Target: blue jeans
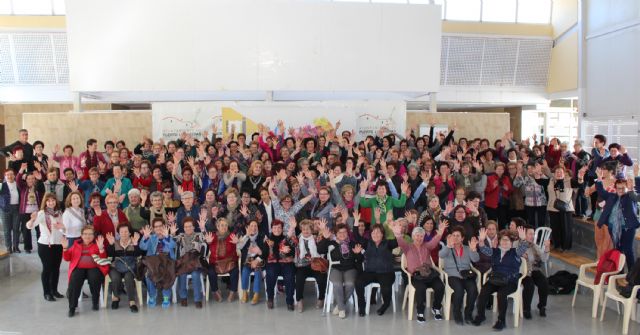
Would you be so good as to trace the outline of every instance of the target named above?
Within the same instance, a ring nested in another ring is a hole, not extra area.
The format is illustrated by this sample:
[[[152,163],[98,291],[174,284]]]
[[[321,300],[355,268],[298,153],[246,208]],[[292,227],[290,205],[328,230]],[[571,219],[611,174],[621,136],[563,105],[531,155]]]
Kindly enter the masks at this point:
[[[198,270],[194,270],[196,271],[191,272],[193,290],[194,292],[194,302],[201,302],[203,297],[202,286],[202,273]],[[187,276],[190,274],[183,274],[178,277],[178,297],[181,299],[187,299],[188,288],[187,287]]]
[[[209,266],[208,273],[210,288],[212,292],[218,292],[218,275],[215,270],[215,266]],[[237,267],[229,271],[229,283],[228,290],[232,292],[237,292],[238,280],[239,272]]]
[[[151,298],[156,299],[157,297],[157,291],[155,285],[151,280],[149,277],[145,277],[147,288],[148,293],[148,297]],[[171,289],[163,289],[162,292],[163,297],[167,299],[171,297],[172,291]]]
[[[278,276],[282,276],[284,281],[286,300],[287,305],[293,305],[294,301],[293,296],[295,287],[294,282],[295,267],[293,263],[268,263],[266,266],[266,286],[268,300],[273,301],[275,292],[275,288]]]
[[[243,290],[248,290],[250,282],[250,274],[253,273],[254,275],[253,290],[254,294],[260,292],[260,284],[262,280],[262,268],[257,268],[253,270],[248,266],[243,266],[242,268],[241,281],[241,285]]]

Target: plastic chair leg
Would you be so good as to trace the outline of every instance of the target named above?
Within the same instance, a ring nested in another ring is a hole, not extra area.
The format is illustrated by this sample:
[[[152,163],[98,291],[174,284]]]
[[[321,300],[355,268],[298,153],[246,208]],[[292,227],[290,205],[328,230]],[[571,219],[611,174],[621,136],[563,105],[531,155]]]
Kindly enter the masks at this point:
[[[593,295],[594,293],[592,304],[592,318],[597,318],[597,313],[598,305],[600,301],[600,291],[597,287],[596,289],[595,287]]]

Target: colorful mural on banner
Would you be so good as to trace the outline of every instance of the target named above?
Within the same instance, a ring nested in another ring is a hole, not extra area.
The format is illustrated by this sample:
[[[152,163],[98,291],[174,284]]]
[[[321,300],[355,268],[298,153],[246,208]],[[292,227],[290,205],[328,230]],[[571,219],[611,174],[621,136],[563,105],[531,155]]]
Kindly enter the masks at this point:
[[[259,124],[263,124],[273,130],[277,127],[278,120],[283,120],[287,130],[292,127],[297,132],[314,135],[323,130],[331,129],[340,121],[339,131],[346,130],[355,131],[358,139],[375,134],[381,127],[385,127],[387,133],[394,131],[404,135],[406,123],[406,104],[402,101],[380,101],[376,102],[180,102],[156,103],[152,104],[153,118],[153,139],[174,140],[184,132],[199,137],[206,131],[210,132],[215,123],[219,135],[225,135],[232,130],[249,134],[257,131]]]

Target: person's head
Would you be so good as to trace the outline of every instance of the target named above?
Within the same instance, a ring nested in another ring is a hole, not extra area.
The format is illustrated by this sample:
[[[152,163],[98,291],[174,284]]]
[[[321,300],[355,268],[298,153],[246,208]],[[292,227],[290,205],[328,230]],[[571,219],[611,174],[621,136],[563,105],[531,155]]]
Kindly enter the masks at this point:
[[[451,229],[451,234],[453,241],[454,245],[457,247],[461,246],[464,240],[465,234],[464,228],[460,226],[456,226]]]
[[[607,141],[607,139],[604,135],[598,134],[596,134],[593,139],[593,146],[598,149],[599,149],[606,145]]]
[[[92,154],[96,151],[97,151],[97,140],[92,138],[87,140],[86,145],[87,150]]]
[[[485,225],[486,231],[487,236],[492,239],[496,237],[498,230],[498,225],[496,221],[492,220],[488,220]]]
[[[448,164],[446,163],[442,163],[441,165],[440,163],[438,170],[441,176],[448,176],[450,172],[450,168]]]
[[[517,232],[517,228],[520,227],[524,226],[526,223],[526,222],[523,218],[519,217],[513,217],[510,222],[509,226],[509,230],[513,232]]]
[[[311,236],[313,232],[313,221],[308,219],[305,219],[300,222],[299,226],[303,237],[307,238]]]
[[[266,188],[262,187],[259,191],[260,198],[262,201],[262,202],[267,204],[270,203],[271,198],[270,197],[269,192]]]
[[[74,151],[74,149],[72,145],[71,145],[68,144],[63,147],[63,152],[64,156],[69,157],[71,157],[73,155]]]
[[[460,186],[458,186],[455,191],[455,197],[458,202],[458,203],[462,204],[464,201],[466,196],[466,192],[464,187]]]
[[[256,176],[258,176],[262,174],[263,166],[263,162],[261,161],[256,160],[251,164],[250,171],[251,175]]]
[[[65,203],[65,207],[68,208],[72,207],[77,208],[82,208],[84,205],[84,200],[82,194],[78,191],[74,191],[70,193],[66,196]]]
[[[109,140],[104,143],[104,148],[107,153],[111,154],[115,146],[114,142],[110,140]]]
[[[620,144],[616,143],[611,143],[608,148],[610,153],[610,156],[613,158],[617,157],[619,155],[621,147]]]
[[[505,171],[505,164],[501,162],[497,162],[495,166],[495,172],[498,177],[500,177],[504,175]]]
[[[336,240],[340,242],[344,241],[348,239],[348,226],[344,224],[337,224],[334,229],[336,238]]]
[[[52,183],[58,182],[57,181],[59,176],[59,172],[58,168],[54,167],[49,167],[47,171],[47,180]]]
[[[553,169],[554,177],[557,180],[563,180],[565,177],[565,170],[563,166],[559,165],[558,165]]]
[[[429,209],[434,210],[438,210],[440,209],[440,205],[439,200],[437,197],[430,197],[428,201],[428,205]]]
[[[371,237],[372,239],[376,244],[381,242],[383,240],[384,236],[385,233],[384,228],[381,224],[373,224],[371,228]]]
[[[105,200],[106,208],[107,206],[107,211],[112,212],[116,212],[118,207],[119,203],[118,195],[114,193],[111,193],[106,196]]]
[[[271,230],[273,235],[276,236],[281,236],[283,232],[283,227],[284,223],[281,221],[277,219],[274,219],[271,224]]]
[[[238,192],[236,189],[232,188],[231,188],[226,191],[225,192],[225,196],[227,204],[227,205],[232,206],[232,207],[237,205],[238,203]]]
[[[142,160],[140,164],[140,171],[143,176],[149,176],[150,172],[150,168],[151,164],[148,160]]]
[[[185,208],[189,209],[193,206],[194,200],[194,196],[193,192],[189,191],[186,191],[181,194],[181,201]]]
[[[507,170],[510,176],[515,176],[517,172],[517,164],[514,162],[509,162],[507,165]]]
[[[24,157],[24,149],[21,145],[17,145],[12,149],[12,153],[16,160],[22,160]]]
[[[292,197],[288,194],[283,194],[280,199],[280,203],[283,208],[283,209],[288,210],[292,207],[293,203],[293,201]]]
[[[184,181],[188,181],[187,182],[192,180],[193,173],[192,169],[188,168],[186,168],[182,170],[182,176]]]
[[[41,206],[41,210],[47,210],[45,209],[53,210],[57,210],[59,209],[59,205],[55,194],[53,193],[45,193],[45,194],[42,200]]]
[[[214,190],[212,189],[208,189],[205,194],[205,202],[211,204],[215,202],[216,200],[216,194]]]
[[[498,235],[499,241],[499,245],[500,249],[507,250],[511,248],[513,242],[512,237],[513,233],[509,230],[504,230],[500,231]]]
[[[163,188],[163,199],[164,199],[168,200],[173,198],[173,189],[169,186]]]
[[[99,177],[99,171],[97,167],[93,167],[89,169],[89,179],[94,183],[98,181]]]
[[[253,235],[257,234],[259,230],[258,227],[258,222],[254,219],[250,221],[246,227],[246,233],[249,235]]]
[[[29,135],[27,130],[25,129],[20,129],[19,132],[19,141],[23,143],[24,144],[28,142]]]
[[[68,181],[72,181],[75,180],[75,170],[74,172],[73,168],[65,168],[63,172],[64,175],[66,180]]]
[[[126,223],[127,224],[120,224],[117,229],[117,231],[120,237],[120,240],[122,240],[126,241],[130,239],[133,233],[133,229],[130,224]]]
[[[163,234],[163,228],[165,227],[165,223],[163,218],[161,217],[157,217],[152,220],[152,226],[154,235],[155,234],[160,238],[164,237]]]
[[[34,174],[33,173],[30,173],[26,174],[26,179],[25,179],[27,187],[29,187],[30,188],[35,186],[36,184],[36,179]]]
[[[330,200],[330,196],[331,192],[329,188],[325,186],[323,186],[319,188],[318,195],[318,199],[319,199],[321,203],[325,203]]]
[[[387,185],[383,183],[379,183],[376,187],[376,195],[379,197],[383,197],[387,195],[388,194],[387,189]]]
[[[415,244],[419,246],[420,245],[424,242],[424,240],[426,233],[425,229],[421,227],[415,227],[412,231],[411,236],[414,243]]]
[[[195,230],[195,223],[193,218],[189,216],[187,216],[182,220],[183,230],[184,228],[184,233],[189,236],[193,234]]]
[[[526,224],[523,226],[525,229],[526,237],[526,241],[532,243],[536,243],[534,242],[535,234],[535,229],[530,225]]]
[[[42,154],[43,152],[44,147],[44,143],[42,141],[38,140],[34,142],[33,145],[34,152],[37,154]]]
[[[13,170],[9,169],[7,169],[4,174],[5,176],[6,181],[11,183],[15,182],[15,174]]]
[[[95,232],[93,226],[89,225],[87,225],[82,228],[81,233],[81,237],[82,241],[85,245],[89,245],[90,244],[94,241],[95,237]]]
[[[430,234],[434,229],[435,228],[435,224],[433,218],[431,217],[427,217],[424,221],[422,225],[422,228],[426,231],[424,232]]]
[[[140,205],[141,201],[141,196],[140,190],[139,190],[136,188],[132,188],[128,193],[127,195],[131,206],[135,207],[136,206]]]
[[[92,192],[89,198],[89,206],[92,208],[99,208],[101,205],[102,197],[100,193],[98,192]]]
[[[123,174],[123,169],[122,165],[118,164],[113,164],[112,169],[113,174],[114,178],[118,179],[122,178]]]
[[[466,202],[467,204],[472,203],[474,204],[476,208],[479,208],[481,197],[481,196],[478,192],[474,191],[470,191],[467,195],[466,198]]]
[[[615,182],[615,184],[616,194],[621,197],[622,196],[627,193],[628,189],[627,188],[627,184],[626,180],[622,179],[617,179]]]
[[[466,209],[464,205],[457,205],[454,209],[454,216],[455,220],[459,222],[463,222],[466,218]]]

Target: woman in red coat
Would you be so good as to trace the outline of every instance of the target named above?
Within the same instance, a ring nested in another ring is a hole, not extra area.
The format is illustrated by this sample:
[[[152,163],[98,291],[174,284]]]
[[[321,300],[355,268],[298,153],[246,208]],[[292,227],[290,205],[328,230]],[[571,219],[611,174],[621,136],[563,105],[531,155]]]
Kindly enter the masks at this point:
[[[510,221],[509,212],[510,204],[509,200],[512,192],[513,192],[513,185],[512,185],[508,175],[505,175],[505,164],[501,162],[497,162],[495,168],[495,173],[491,174],[487,176],[487,183],[485,191],[485,209],[489,220],[497,220],[500,228],[502,229],[506,228]]]
[[[238,237],[229,231],[228,226],[228,221],[224,218],[219,218],[216,223],[217,233],[206,232],[205,237],[206,241],[209,245],[210,256],[209,257],[209,266],[208,273],[211,291],[213,292],[216,301],[222,301],[222,296],[218,289],[217,276],[228,273],[230,276],[228,301],[233,301],[237,293],[239,273],[238,266],[238,255],[236,249],[236,245],[238,242]]]
[[[67,239],[63,238],[61,242],[63,249],[63,256],[64,260],[70,262],[68,274],[69,280],[69,289],[68,293],[69,305],[68,317],[73,317],[75,312],[84,281],[87,280],[89,284],[92,298],[93,310],[98,310],[99,306],[100,290],[105,276],[109,270],[106,252],[104,246],[104,237],[100,236],[94,240],[95,236],[94,228],[90,226],[85,226],[82,230],[81,235],[81,239],[75,241],[73,245],[69,247]]]
[[[117,237],[117,226],[128,223],[128,219],[122,210],[118,208],[118,196],[115,194],[110,194],[106,196],[105,201],[107,210],[98,212],[96,209],[96,215],[94,218],[93,225],[96,235],[104,237],[109,233]],[[103,239],[103,246],[106,250],[107,242]]]

